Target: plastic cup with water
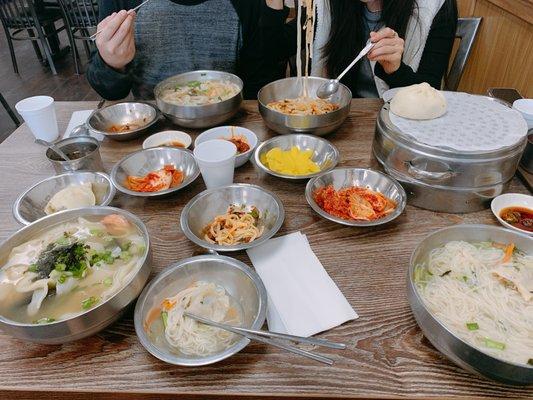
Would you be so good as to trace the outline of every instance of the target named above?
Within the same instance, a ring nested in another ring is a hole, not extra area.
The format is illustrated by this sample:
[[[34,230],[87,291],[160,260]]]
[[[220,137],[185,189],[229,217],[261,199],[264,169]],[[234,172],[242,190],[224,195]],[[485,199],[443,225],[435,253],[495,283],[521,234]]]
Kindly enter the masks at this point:
[[[235,158],[237,153],[237,149],[235,145],[229,141],[220,139],[213,139],[199,144],[195,148],[193,152],[207,189],[225,186],[233,183],[235,163]]]
[[[14,106],[18,112],[23,118],[26,123],[35,137],[49,142],[53,142],[59,137],[59,133],[55,109],[54,100],[52,97],[46,96],[35,96],[21,100]]]

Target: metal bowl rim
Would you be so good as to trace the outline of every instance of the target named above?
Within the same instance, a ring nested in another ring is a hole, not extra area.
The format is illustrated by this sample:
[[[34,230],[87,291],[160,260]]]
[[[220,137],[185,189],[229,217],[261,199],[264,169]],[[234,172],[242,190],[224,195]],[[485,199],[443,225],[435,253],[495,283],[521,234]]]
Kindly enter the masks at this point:
[[[194,147],[201,143],[205,141],[213,140],[214,139],[209,139],[198,142],[198,139],[205,133],[211,130],[228,127],[234,127],[244,129],[253,134],[253,137],[255,137],[255,145],[253,146],[250,145],[250,149],[247,151],[239,154],[238,152],[234,158],[243,157],[250,158],[255,150],[258,146],[260,144],[259,139],[256,133],[250,129],[245,127],[232,125],[224,125],[222,126],[218,126],[206,129],[197,136],[194,141]]]
[[[115,293],[103,302],[92,308],[69,318],[56,321],[47,324],[44,326],[50,326],[67,322],[86,315],[97,310],[105,305],[124,291],[131,283],[134,280],[148,258],[150,253],[150,238],[146,226],[138,216],[129,211],[110,206],[100,207],[95,206],[69,210],[65,210],[49,215],[21,228],[0,243],[0,247],[4,246],[6,242],[15,236],[20,234],[26,230],[28,230],[35,224],[67,214],[77,214],[92,210],[105,211],[109,211],[108,215],[114,213],[125,214],[130,222],[133,222],[139,229],[145,241],[145,252],[139,261],[139,265],[136,273],[132,275],[131,279],[126,283]],[[38,325],[30,323],[22,323],[15,321],[9,319],[0,314],[0,322],[13,326],[22,327],[41,327],[44,325]],[[71,218],[77,218],[82,216],[73,217]],[[96,215],[103,215],[101,214],[93,214]]]
[[[200,171],[193,154],[189,149],[173,147],[167,147],[154,147],[145,149],[141,149],[134,152],[130,153],[117,162],[113,167],[110,174],[110,177],[113,184],[120,192],[133,196],[142,197],[155,197],[167,195],[178,191],[194,182],[200,174]],[[156,192],[138,192],[127,189],[117,181],[116,177],[118,170],[123,163],[130,158],[139,153],[146,152],[152,152],[163,151],[161,150],[184,152],[190,155],[194,161],[195,171],[190,177],[189,181],[184,180],[179,186],[167,189],[167,190]]]
[[[388,175],[376,170],[369,168],[337,168],[317,176],[313,178],[307,183],[305,191],[305,196],[308,203],[314,211],[324,218],[343,225],[357,227],[369,227],[383,225],[395,219],[402,214],[406,206],[407,198],[405,190],[397,180]],[[391,183],[398,191],[400,195],[400,199],[394,212],[383,218],[372,221],[345,220],[331,215],[320,208],[313,199],[312,187],[315,182],[324,175],[336,171],[369,171],[377,174],[383,177]]]
[[[204,360],[195,362],[193,358],[186,362],[176,362],[176,359],[180,360],[179,356],[169,357],[151,342],[144,330],[141,312],[141,303],[144,308],[145,303],[153,288],[159,282],[179,269],[184,268],[188,265],[197,261],[217,261],[238,269],[246,275],[251,280],[258,292],[259,308],[252,325],[249,329],[260,329],[266,319],[266,310],[268,298],[266,289],[262,281],[257,272],[244,263],[236,259],[226,256],[215,254],[209,254],[190,257],[176,262],[172,264],[155,276],[143,290],[135,306],[134,315],[134,324],[136,333],[142,346],[151,354],[160,360],[173,365],[188,366],[200,366],[212,364],[221,361],[238,353],[250,343],[250,339],[243,337],[237,341],[230,347],[224,350],[217,358],[213,359],[213,355],[209,356],[203,356]]]
[[[42,217],[34,221],[29,221],[23,218],[19,211],[20,204],[25,196],[34,189],[44,183],[61,177],[80,174],[81,173],[88,173],[100,176],[107,182],[109,189],[109,193],[101,204],[93,206],[96,207],[103,207],[108,206],[116,195],[116,190],[114,184],[113,184],[109,175],[105,173],[97,171],[81,170],[68,172],[46,178],[34,184],[18,196],[12,207],[12,212],[15,219],[20,223],[27,226],[47,216]],[[88,207],[80,207],[84,209]]]
[[[86,126],[91,130],[97,133],[105,136],[111,138],[118,136],[128,136],[139,133],[149,128],[155,124],[159,120],[160,113],[159,109],[154,105],[148,102],[142,101],[122,101],[103,107],[104,108],[94,110],[87,119]],[[129,131],[122,133],[111,133],[106,131],[102,131],[93,127],[90,123],[92,117],[104,110],[121,104],[142,104],[151,107],[155,111],[155,115],[152,121],[141,127],[134,130]]]
[[[531,236],[499,226],[483,224],[463,224],[454,225],[441,228],[425,236],[417,245],[411,254],[407,274],[408,283],[411,287],[416,300],[439,326],[443,330],[450,334],[457,340],[468,347],[473,352],[482,354],[484,356],[488,357],[497,362],[507,364],[516,367],[529,369],[533,370],[533,367],[502,360],[488,354],[479,350],[462,339],[444,325],[433,313],[426,305],[421,297],[418,289],[414,281],[413,277],[415,265],[414,264],[414,258],[422,244],[434,236],[451,229],[463,229],[486,230],[497,230],[506,232],[525,238],[523,239],[531,240]],[[411,309],[413,313],[413,306],[412,301],[409,301]],[[441,352],[443,354],[449,359],[448,355]]]
[[[294,180],[303,180],[312,178],[323,174],[335,169],[339,162],[340,158],[340,153],[337,147],[329,141],[319,136],[308,134],[293,134],[289,137],[305,137],[314,140],[320,141],[326,144],[333,151],[334,155],[332,164],[328,167],[316,173],[305,175],[288,175],[275,172],[266,167],[260,160],[260,152],[265,146],[275,141],[282,140],[287,135],[276,136],[260,143],[257,146],[254,152],[254,162],[260,169],[269,174],[283,179]]]
[[[232,73],[223,71],[211,70],[194,70],[171,76],[158,83],[153,89],[155,101],[160,102],[166,106],[177,107],[184,111],[191,110],[200,110],[198,109],[207,110],[205,109],[211,106],[219,106],[223,104],[227,104],[232,101],[237,97],[242,95],[244,83],[240,77]],[[240,90],[233,96],[225,100],[215,103],[203,105],[188,106],[184,105],[178,105],[166,102],[167,101],[162,100],[158,93],[164,85],[168,84],[172,80],[189,75],[194,73],[204,73],[208,74],[211,73],[215,73],[229,76],[236,80],[238,84]]]
[[[257,185],[238,183],[221,187],[206,190],[196,195],[189,201],[181,212],[180,221],[181,229],[187,238],[201,247],[216,251],[225,252],[231,252],[245,250],[262,244],[275,235],[279,230],[283,224],[285,217],[285,212],[284,207],[279,197],[275,194]],[[224,246],[209,243],[201,239],[190,229],[188,221],[188,214],[195,203],[200,199],[208,195],[228,188],[235,188],[242,189],[251,188],[256,189],[270,196],[278,206],[279,212],[275,222],[271,229],[263,233],[263,235],[252,242],[239,244],[231,246]]]

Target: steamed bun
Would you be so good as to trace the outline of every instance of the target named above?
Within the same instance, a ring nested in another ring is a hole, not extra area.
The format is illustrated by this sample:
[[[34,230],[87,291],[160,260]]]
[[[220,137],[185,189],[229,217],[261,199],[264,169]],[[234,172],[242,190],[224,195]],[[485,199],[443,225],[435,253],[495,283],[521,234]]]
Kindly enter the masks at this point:
[[[391,102],[390,109],[393,113],[400,117],[417,120],[427,120],[437,118],[445,114],[447,109],[447,103],[445,98],[441,91],[435,89],[425,82],[424,83],[412,85],[401,89],[396,93]]]

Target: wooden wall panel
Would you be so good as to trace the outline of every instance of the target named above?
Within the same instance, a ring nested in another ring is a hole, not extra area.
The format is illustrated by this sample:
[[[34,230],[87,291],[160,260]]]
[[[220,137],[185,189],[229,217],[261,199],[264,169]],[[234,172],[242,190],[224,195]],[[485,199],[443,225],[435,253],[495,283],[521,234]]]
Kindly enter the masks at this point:
[[[489,87],[513,87],[519,90],[523,96],[533,98],[533,24],[529,23],[530,16],[522,13],[519,17],[512,14],[509,7],[501,8],[497,0],[458,0],[459,11],[461,16],[481,16],[483,19],[478,37],[461,81],[459,90],[474,93],[485,93]],[[515,11],[517,15],[526,10],[530,9],[524,6],[530,5],[533,13],[533,0],[516,0]]]

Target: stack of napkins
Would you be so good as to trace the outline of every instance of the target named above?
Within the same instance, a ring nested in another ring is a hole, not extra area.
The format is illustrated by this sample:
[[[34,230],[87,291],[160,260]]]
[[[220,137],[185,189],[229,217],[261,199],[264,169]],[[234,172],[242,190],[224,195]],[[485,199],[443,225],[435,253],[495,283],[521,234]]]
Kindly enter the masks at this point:
[[[75,111],[72,115],[67,128],[62,138],[66,138],[70,137],[72,130],[76,127],[80,125],[85,124],[88,119],[94,110],[82,110],[80,111]],[[104,136],[100,134],[90,131],[90,135],[101,142],[104,138]]]
[[[337,326],[347,321],[359,318],[356,313],[333,281],[329,276],[312,250],[306,236],[298,232],[272,239],[257,247],[246,250],[256,270],[260,276],[268,292],[268,301],[267,318],[269,330],[276,332],[308,337]]]

